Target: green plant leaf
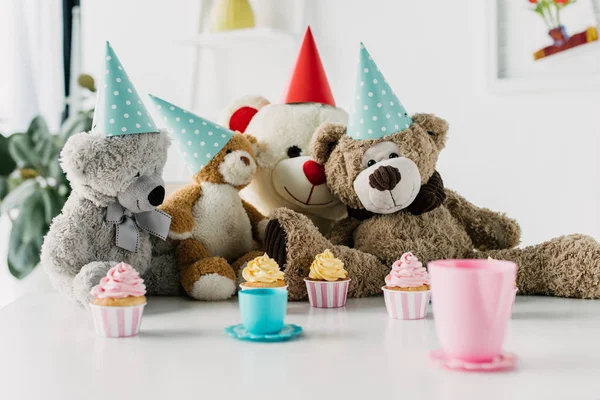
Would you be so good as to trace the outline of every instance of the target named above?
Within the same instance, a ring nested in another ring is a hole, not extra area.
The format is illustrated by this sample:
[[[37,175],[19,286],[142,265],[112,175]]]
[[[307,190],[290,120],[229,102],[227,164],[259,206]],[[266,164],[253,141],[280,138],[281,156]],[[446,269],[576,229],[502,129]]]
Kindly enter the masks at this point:
[[[82,111],[70,117],[63,125],[61,131],[61,137],[64,144],[73,134],[81,132],[87,132],[91,130],[93,121],[93,110],[91,111]]]
[[[39,151],[41,166],[48,167],[52,160],[58,156],[57,146],[53,140],[48,140],[46,146]]]
[[[49,225],[52,221],[55,216],[59,213],[62,207],[60,196],[55,188],[49,187],[42,189],[41,193],[44,209],[44,218],[45,222]]]
[[[25,134],[14,134],[9,139],[9,151],[12,157],[16,161],[18,168],[35,168],[39,166],[39,160],[35,156],[33,147],[29,137]]]
[[[0,203],[4,197],[8,194],[8,178],[4,176],[0,176]]]
[[[32,144],[34,145],[40,141],[49,138],[51,134],[44,118],[40,116],[36,116],[31,122],[26,133]]]
[[[0,134],[0,176],[8,176],[16,167],[16,163],[13,158],[10,154],[9,149],[9,140],[4,136]]]
[[[31,197],[39,189],[39,185],[37,181],[33,179],[30,179],[25,181],[15,189],[6,196],[0,204],[0,213],[5,213],[10,211],[15,208],[19,207]]]
[[[8,263],[10,273],[17,278],[21,279],[28,275],[35,267],[39,262],[40,251],[43,239],[50,226],[44,221],[44,206],[40,191],[31,196],[21,205],[17,218],[13,223],[9,241]]]
[[[9,242],[10,243],[7,260],[9,272],[17,279],[22,279],[29,275],[40,262],[40,247],[39,242],[25,243],[20,239],[20,232],[13,227],[10,237]]]
[[[54,178],[57,182],[58,184],[62,183],[66,185],[69,185],[66,176],[62,170],[58,157],[53,160],[52,160],[48,166],[48,176]]]
[[[44,205],[41,194],[41,190],[30,197],[27,201],[23,203],[19,210],[19,215],[14,225],[23,224],[21,239],[23,243],[28,243],[35,242],[36,239],[44,236],[45,232],[46,222],[44,216]]]

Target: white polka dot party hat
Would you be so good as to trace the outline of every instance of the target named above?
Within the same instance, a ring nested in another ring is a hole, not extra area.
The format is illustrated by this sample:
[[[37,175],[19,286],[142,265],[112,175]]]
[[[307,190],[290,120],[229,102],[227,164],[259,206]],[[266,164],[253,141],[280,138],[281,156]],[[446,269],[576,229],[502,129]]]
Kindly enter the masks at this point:
[[[106,48],[104,62],[105,67],[102,75],[97,97],[96,105],[92,127],[92,132],[102,132],[106,137],[148,133],[159,133],[158,129],[147,110],[109,42],[106,42]]]
[[[412,120],[394,92],[385,79],[364,45],[360,43],[360,48],[358,68],[356,80],[354,104],[350,111],[349,122],[347,128],[347,135],[357,140],[368,139],[377,139],[409,128],[412,124]]]
[[[230,130],[196,115],[173,104],[155,96],[149,95],[152,100],[161,119],[172,136],[177,143],[186,164],[192,173],[196,173],[212,160],[212,159],[229,141],[233,136],[234,133]]]

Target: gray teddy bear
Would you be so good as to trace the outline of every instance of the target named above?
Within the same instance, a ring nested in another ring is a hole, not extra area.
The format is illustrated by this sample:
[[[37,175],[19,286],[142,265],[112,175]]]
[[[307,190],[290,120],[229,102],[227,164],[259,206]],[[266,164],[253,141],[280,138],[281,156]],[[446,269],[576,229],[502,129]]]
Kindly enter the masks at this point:
[[[164,183],[161,177],[170,144],[168,133],[157,128],[111,45],[107,41],[103,74],[97,98],[92,131],[76,134],[68,140],[61,153],[61,165],[72,187],[72,192],[60,215],[54,219],[42,247],[41,262],[55,288],[81,304],[87,305],[91,299],[91,290],[109,270],[119,262],[129,263],[144,277],[148,295],[184,295],[176,265],[175,252],[171,244],[164,241],[169,231],[171,217],[156,208],[163,202],[165,194]]]
[[[170,140],[166,131],[161,132],[109,137],[97,132],[76,134],[69,139],[61,153],[61,164],[73,190],[60,215],[55,218],[42,246],[41,260],[46,272],[55,288],[81,304],[87,304],[91,299],[90,292],[111,267],[122,261],[128,263],[138,270],[144,279],[149,295],[183,295],[174,256],[170,244],[142,229],[138,229],[137,248],[132,251],[118,246],[116,242],[117,227],[120,215],[111,222],[109,216],[110,207],[117,203],[133,213],[144,213],[153,211],[163,200],[165,192],[161,174],[166,161]]]

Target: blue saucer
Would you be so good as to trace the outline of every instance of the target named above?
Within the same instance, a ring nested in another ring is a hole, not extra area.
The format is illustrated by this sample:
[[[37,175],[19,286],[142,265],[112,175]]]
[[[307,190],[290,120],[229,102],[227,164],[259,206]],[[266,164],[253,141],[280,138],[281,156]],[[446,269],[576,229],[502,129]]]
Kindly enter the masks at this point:
[[[230,336],[240,340],[244,340],[262,342],[279,342],[288,340],[302,333],[303,329],[300,326],[292,324],[286,324],[278,333],[264,334],[252,334],[247,331],[242,324],[238,324],[225,328],[225,333]]]

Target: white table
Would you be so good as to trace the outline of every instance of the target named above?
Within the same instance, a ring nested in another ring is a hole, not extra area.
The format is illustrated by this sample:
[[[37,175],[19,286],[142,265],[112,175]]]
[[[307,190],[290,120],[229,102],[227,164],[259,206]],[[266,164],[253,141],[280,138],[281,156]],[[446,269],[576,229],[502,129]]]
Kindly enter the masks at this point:
[[[505,348],[520,356],[520,366],[516,372],[490,374],[447,371],[434,366],[428,358],[429,351],[438,347],[432,317],[419,321],[397,321],[388,318],[382,298],[350,300],[344,309],[313,309],[306,303],[289,303],[288,322],[302,325],[306,332],[299,339],[284,343],[249,343],[229,338],[223,332],[223,327],[240,322],[236,300],[217,303],[203,303],[174,298],[149,298],[140,335],[134,338],[106,339],[95,335],[91,315],[56,294],[27,296],[0,310],[0,399],[65,400],[163,399],[167,400],[229,398],[252,399],[371,399],[393,397],[413,400],[430,399],[529,399],[600,399],[600,302],[537,297],[518,297]]]

